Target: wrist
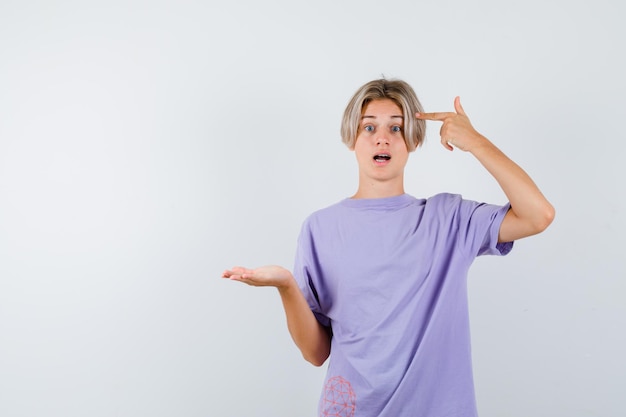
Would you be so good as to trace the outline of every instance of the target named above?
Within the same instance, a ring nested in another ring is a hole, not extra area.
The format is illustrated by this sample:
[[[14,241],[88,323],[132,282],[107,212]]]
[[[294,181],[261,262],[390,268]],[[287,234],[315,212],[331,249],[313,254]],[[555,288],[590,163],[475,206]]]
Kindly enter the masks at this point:
[[[477,134],[476,138],[472,141],[472,145],[470,149],[467,150],[475,156],[476,156],[487,151],[494,146],[486,137],[480,134]]]
[[[285,276],[284,282],[276,286],[277,289],[281,295],[287,295],[292,292],[296,289],[299,289],[296,280],[290,272],[289,274],[286,278]]]

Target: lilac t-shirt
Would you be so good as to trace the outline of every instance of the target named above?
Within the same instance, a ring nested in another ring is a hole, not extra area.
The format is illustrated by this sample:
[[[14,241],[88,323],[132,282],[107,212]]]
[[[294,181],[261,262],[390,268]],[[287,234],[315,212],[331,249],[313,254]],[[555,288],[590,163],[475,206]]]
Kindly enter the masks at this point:
[[[441,194],[421,200],[406,194],[383,199],[347,199],[312,214],[304,222],[299,239],[294,274],[311,309],[322,324],[332,328],[331,354],[324,388],[320,399],[319,416],[390,417],[415,416],[442,417],[471,417],[477,415],[472,373],[466,279],[469,267],[477,255],[488,254],[504,255],[511,250],[513,243],[497,244],[499,227],[510,205],[496,206],[464,200],[459,195]]]

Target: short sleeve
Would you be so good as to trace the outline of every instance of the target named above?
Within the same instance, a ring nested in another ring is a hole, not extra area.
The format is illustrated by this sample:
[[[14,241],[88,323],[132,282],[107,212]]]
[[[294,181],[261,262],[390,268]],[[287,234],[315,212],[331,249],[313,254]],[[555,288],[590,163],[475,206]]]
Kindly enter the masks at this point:
[[[461,243],[467,252],[472,256],[489,255],[506,255],[513,249],[513,242],[506,242],[498,243],[499,229],[504,218],[510,207],[508,203],[502,206],[477,202],[468,200],[462,200],[459,209]]]
[[[320,291],[323,291],[323,285],[320,266],[316,255],[314,239],[311,231],[309,219],[303,224],[298,241],[294,269],[293,273],[298,285],[306,300],[311,310],[319,322],[324,326],[330,327],[330,320],[323,312],[320,301]]]

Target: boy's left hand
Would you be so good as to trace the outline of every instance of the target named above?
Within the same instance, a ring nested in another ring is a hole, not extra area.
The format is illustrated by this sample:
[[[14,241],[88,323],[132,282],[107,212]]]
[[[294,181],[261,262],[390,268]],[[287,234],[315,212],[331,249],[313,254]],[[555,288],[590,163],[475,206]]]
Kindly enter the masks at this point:
[[[430,120],[443,122],[440,130],[441,142],[444,147],[452,152],[453,146],[464,151],[471,151],[473,147],[478,145],[487,139],[476,131],[473,127],[460,102],[460,97],[457,96],[454,101],[455,112],[416,113],[416,118],[424,120]]]

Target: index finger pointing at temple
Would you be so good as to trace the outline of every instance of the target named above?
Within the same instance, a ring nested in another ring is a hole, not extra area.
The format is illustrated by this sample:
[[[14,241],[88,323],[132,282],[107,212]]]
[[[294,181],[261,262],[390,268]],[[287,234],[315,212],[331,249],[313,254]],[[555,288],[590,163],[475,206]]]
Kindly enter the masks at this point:
[[[416,118],[424,120],[430,120],[443,121],[447,118],[451,116],[456,115],[456,113],[448,112],[434,112],[432,113],[416,113]]]

